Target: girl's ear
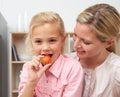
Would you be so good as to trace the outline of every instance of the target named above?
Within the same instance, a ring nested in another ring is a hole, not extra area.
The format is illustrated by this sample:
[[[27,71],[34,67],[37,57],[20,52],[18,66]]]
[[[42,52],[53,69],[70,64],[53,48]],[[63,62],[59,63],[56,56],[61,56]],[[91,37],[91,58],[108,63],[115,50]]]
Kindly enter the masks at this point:
[[[67,36],[64,36],[62,41],[64,42],[62,43],[65,43],[66,37]]]
[[[111,46],[115,43],[114,39],[112,39],[108,41],[107,44],[106,48],[110,47]]]

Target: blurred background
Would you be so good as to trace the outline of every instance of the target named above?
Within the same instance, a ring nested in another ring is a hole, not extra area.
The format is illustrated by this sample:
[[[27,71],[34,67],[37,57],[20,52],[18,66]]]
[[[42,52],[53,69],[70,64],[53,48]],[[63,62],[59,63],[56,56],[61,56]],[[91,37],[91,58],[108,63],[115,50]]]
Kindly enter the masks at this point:
[[[99,3],[106,3],[110,4],[119,10],[120,13],[120,0],[0,0],[0,11],[5,18],[8,24],[8,30],[9,32],[22,31],[26,30],[27,32],[28,28],[29,22],[32,16],[37,13],[43,11],[54,11],[60,14],[60,15],[63,19],[65,23],[66,31],[69,32],[73,31],[76,18],[79,13],[86,8],[94,4]]]

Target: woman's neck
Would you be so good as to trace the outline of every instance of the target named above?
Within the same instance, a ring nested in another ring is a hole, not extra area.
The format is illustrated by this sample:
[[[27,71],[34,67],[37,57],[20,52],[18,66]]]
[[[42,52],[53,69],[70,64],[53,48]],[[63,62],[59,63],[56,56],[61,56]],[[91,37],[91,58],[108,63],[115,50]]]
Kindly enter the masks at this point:
[[[99,56],[95,56],[91,58],[84,59],[80,59],[80,62],[83,68],[92,69],[94,69],[103,63],[108,56],[109,54],[109,52],[102,54]]]

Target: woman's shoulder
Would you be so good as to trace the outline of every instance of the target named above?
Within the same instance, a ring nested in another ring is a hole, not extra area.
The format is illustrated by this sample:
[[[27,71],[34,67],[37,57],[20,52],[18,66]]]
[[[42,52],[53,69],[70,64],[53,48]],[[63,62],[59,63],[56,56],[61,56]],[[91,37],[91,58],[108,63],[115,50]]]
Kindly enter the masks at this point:
[[[111,53],[109,56],[109,60],[108,61],[112,66],[112,68],[114,73],[113,74],[114,78],[120,81],[120,75],[119,77],[120,73],[120,56],[114,53]],[[119,82],[119,84],[120,84],[120,83]]]
[[[110,59],[114,61],[112,61],[114,65],[113,69],[113,73],[114,83],[116,87],[119,86],[120,86],[120,56],[116,54],[112,53],[111,55],[113,56],[111,58],[113,59]]]
[[[120,66],[120,56],[114,53],[110,53],[110,55],[108,57],[108,62],[110,62],[110,63],[115,65],[116,66]]]

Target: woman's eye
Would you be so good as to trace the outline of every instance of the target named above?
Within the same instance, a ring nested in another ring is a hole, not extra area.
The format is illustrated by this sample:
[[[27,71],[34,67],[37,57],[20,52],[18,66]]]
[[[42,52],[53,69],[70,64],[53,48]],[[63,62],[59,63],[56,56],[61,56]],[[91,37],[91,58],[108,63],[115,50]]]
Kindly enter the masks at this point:
[[[93,44],[91,42],[83,40],[83,43],[87,45]]]

